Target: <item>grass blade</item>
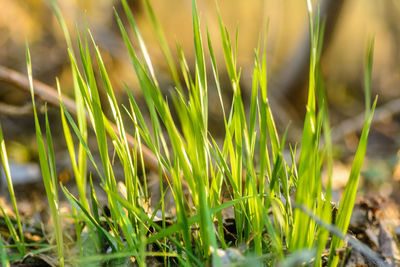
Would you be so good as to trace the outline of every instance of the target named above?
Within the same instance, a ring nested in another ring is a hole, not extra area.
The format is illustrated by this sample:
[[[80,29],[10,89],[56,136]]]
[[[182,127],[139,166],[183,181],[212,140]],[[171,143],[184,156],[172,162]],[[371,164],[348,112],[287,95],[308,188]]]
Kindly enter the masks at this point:
[[[10,170],[6,148],[1,125],[0,126],[0,143],[1,149],[0,154],[3,167],[7,182],[9,192],[17,222],[19,233],[19,238],[14,238],[15,243],[16,243],[21,254],[25,255],[26,249],[25,251],[24,237],[22,225],[17,205],[16,199],[12,182],[11,174]]]
[[[43,140],[35,104],[33,83],[32,74],[31,59],[28,45],[26,45],[26,54],[27,68],[32,100],[34,114],[36,133],[39,157],[40,165],[42,173],[45,189],[54,223],[54,229],[56,237],[58,257],[60,266],[63,267],[64,265],[63,230],[62,231],[61,220],[59,214],[58,205],[59,207],[58,198],[58,186],[55,180],[54,173],[52,174],[49,166],[49,159],[46,153],[46,147]],[[46,141],[48,142],[47,148],[49,152],[52,153],[52,148],[51,139]],[[54,153],[48,156],[54,159]],[[52,159],[50,162],[53,165],[54,161]],[[52,165],[53,170],[55,169]]]
[[[335,224],[343,233],[347,232],[348,227],[353,209],[358,186],[359,178],[362,165],[367,149],[368,136],[373,116],[377,101],[377,97],[370,108],[366,110],[365,120],[358,146],[351,170],[350,175],[340,202],[337,216]],[[365,91],[366,97],[371,95],[371,78],[372,66],[373,40],[368,45],[366,55],[366,65],[365,70],[366,80]],[[332,237],[331,250],[329,258],[329,266],[336,266],[340,258],[336,255],[335,250],[343,246],[343,240],[336,235]],[[366,103],[370,103],[369,99]]]
[[[0,234],[0,261],[2,266],[5,267],[10,267],[10,264],[7,256],[7,252],[3,242],[2,236]]]

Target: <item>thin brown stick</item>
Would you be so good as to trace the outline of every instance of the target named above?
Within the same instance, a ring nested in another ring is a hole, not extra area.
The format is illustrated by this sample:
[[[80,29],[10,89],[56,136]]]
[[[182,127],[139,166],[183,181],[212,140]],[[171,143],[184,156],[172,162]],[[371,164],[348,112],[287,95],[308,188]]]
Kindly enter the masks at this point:
[[[32,114],[33,111],[32,106],[31,104],[26,104],[22,106],[12,105],[4,103],[0,103],[0,114],[12,116],[21,116],[28,115]]]
[[[5,67],[0,65],[0,82],[4,82],[29,93],[30,89],[28,77],[18,72]],[[34,80],[33,84],[35,97],[39,98],[54,106],[59,107],[59,97],[57,91],[52,87],[39,81]],[[159,165],[156,157],[150,149],[143,145],[141,145],[142,154],[145,167],[158,173],[159,169]],[[66,108],[72,115],[76,116],[76,106],[74,101],[68,97],[62,94],[62,99],[63,103]],[[135,138],[127,133],[126,134],[129,145],[132,149],[136,149],[136,154],[140,152],[138,144]],[[114,132],[119,133],[116,125],[109,121],[109,123]],[[166,173],[165,176],[171,183],[170,178],[168,173]]]
[[[337,127],[333,127],[332,134],[332,141],[335,142],[339,141],[342,138],[350,134],[361,130],[363,127],[365,119],[365,114],[364,112],[356,116],[347,120],[342,121]],[[384,104],[379,107],[377,107],[374,113],[373,123],[384,121],[396,114],[400,113],[400,98],[398,98],[388,102]]]

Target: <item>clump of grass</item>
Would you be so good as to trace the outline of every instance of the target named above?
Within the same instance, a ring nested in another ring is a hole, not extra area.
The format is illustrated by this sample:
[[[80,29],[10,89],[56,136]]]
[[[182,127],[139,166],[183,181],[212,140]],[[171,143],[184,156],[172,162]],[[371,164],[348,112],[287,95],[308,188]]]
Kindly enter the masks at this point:
[[[77,108],[77,124],[63,104],[59,85],[61,120],[79,195],[74,197],[63,185],[62,190],[72,205],[76,228],[76,241],[79,248],[79,257],[69,261],[73,264],[115,262],[122,263],[131,257],[141,266],[145,266],[147,257],[163,257],[165,264],[208,265],[221,266],[220,251],[245,243],[249,245],[245,253],[249,262],[272,265],[279,263],[290,265],[300,263],[322,266],[322,253],[326,249],[332,228],[344,234],[347,230],[356,195],[361,166],[365,155],[368,134],[376,102],[370,103],[370,84],[372,64],[372,42],[368,47],[366,69],[366,119],[348,183],[340,203],[335,226],[326,227],[332,221],[331,195],[332,147],[327,106],[319,65],[323,33],[318,14],[313,18],[311,2],[307,0],[311,44],[308,99],[299,159],[295,161],[297,147],[291,148],[291,162],[284,159],[286,132],[281,135],[277,131],[268,98],[266,51],[266,33],[255,51],[250,112],[246,115],[240,85],[241,70],[237,65],[237,32],[233,44],[218,9],[219,28],[226,70],[230,79],[233,98],[229,112],[224,110],[219,73],[222,67],[217,66],[212,40],[207,30],[207,49],[204,44],[195,0],[191,1],[195,60],[194,70],[190,70],[182,50],[178,45],[179,69],[175,64],[162,29],[148,0],[142,0],[156,33],[175,85],[170,103],[163,95],[144,41],[126,0],[122,0],[124,10],[134,34],[135,41],[130,38],[118,14],[115,15],[134,70],[143,93],[151,120],[151,130],[147,126],[128,85],[129,106],[121,111],[100,52],[89,30],[77,34],[79,52],[74,51],[62,14],[53,0],[52,4],[65,35],[72,70]],[[159,166],[159,178],[162,185],[166,176],[176,204],[176,217],[171,225],[167,225],[163,185],[160,202],[157,206],[162,212],[161,224],[155,220],[155,211],[151,214],[141,206],[148,199],[146,179],[139,179],[139,169],[143,164],[142,145],[146,145],[156,156]],[[35,107],[34,110],[39,158],[54,225],[60,265],[64,264],[63,232],[60,221],[54,159],[49,122],[46,115],[46,146],[43,140]],[[225,132],[222,144],[218,145],[208,130],[208,91],[211,87],[207,73],[210,69],[218,92]],[[107,194],[110,216],[100,207],[91,179],[87,193],[87,158],[92,162]],[[119,191],[108,149],[107,133],[124,170],[124,192]],[[226,241],[222,211],[233,206],[236,231],[236,242]],[[112,112],[112,120],[117,126],[117,131],[113,130],[101,107],[98,87],[104,87]],[[88,135],[87,126],[88,122],[94,130],[102,163],[98,166],[87,143]],[[127,112],[133,124],[137,147],[129,147],[122,112]],[[343,245],[342,237],[333,233],[328,264],[335,267],[338,261],[335,250]],[[326,188],[322,185],[322,169],[325,164],[328,169],[328,182]],[[225,185],[230,189],[230,200],[223,203],[222,192]],[[77,156],[70,128],[80,141]],[[30,54],[27,48],[28,74],[32,82]],[[187,184],[191,199],[185,197],[183,184]],[[172,104],[179,118],[174,119],[171,113]],[[207,68],[206,53],[210,56],[211,69]],[[85,249],[88,243],[96,245],[93,251]],[[101,81],[95,80],[95,70],[100,73]],[[138,43],[139,51],[134,50],[133,41]],[[25,248],[14,233],[16,243]],[[102,250],[105,245],[110,249],[110,253]],[[147,249],[151,244],[157,251]],[[85,223],[85,229],[80,225],[81,220]],[[95,60],[98,70],[93,67]],[[31,81],[32,96],[34,89]],[[182,84],[179,75],[184,78]]]

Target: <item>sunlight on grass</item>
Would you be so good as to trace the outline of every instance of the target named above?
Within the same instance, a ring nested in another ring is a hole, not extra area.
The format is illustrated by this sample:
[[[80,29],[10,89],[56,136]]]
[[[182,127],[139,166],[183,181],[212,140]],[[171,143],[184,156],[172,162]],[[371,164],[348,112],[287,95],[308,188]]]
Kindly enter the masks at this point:
[[[284,133],[278,133],[268,97],[267,44],[268,24],[262,29],[258,46],[255,50],[249,113],[245,109],[241,86],[241,69],[237,64],[239,32],[232,38],[225,25],[217,5],[218,24],[224,59],[233,97],[229,110],[225,110],[220,79],[221,66],[217,66],[212,40],[209,31],[203,34],[195,0],[192,1],[193,40],[195,59],[193,69],[189,68],[182,48],[177,44],[179,59],[176,65],[162,28],[148,0],[142,0],[166,60],[174,84],[170,100],[164,96],[145,43],[126,0],[122,0],[123,9],[129,21],[126,26],[115,10],[115,16],[135,74],[139,82],[147,107],[147,111],[140,110],[127,84],[129,107],[122,107],[118,102],[99,48],[89,28],[77,33],[78,51],[74,50],[66,24],[55,0],[51,0],[52,6],[65,36],[72,73],[76,106],[76,122],[64,105],[62,99],[62,87],[57,80],[62,127],[79,195],[73,195],[65,186],[59,185],[71,205],[76,234],[75,241],[80,255],[71,255],[66,246],[61,223],[57,182],[50,122],[45,112],[45,138],[43,138],[35,103],[30,52],[26,49],[28,73],[31,90],[39,157],[46,194],[49,202],[56,240],[59,264],[123,264],[133,260],[140,266],[146,266],[148,258],[161,257],[165,265],[222,266],[224,259],[220,256],[228,249],[244,246],[243,261],[248,264],[292,266],[298,264],[322,265],[322,256],[331,238],[328,265],[336,266],[339,260],[335,250],[343,246],[343,235],[338,236],[332,229],[346,233],[353,208],[362,164],[365,155],[368,135],[376,103],[370,104],[373,42],[368,45],[365,70],[366,112],[365,122],[349,179],[341,201],[334,225],[332,225],[331,182],[333,159],[327,103],[319,64],[324,28],[319,19],[319,10],[314,15],[311,1],[307,1],[311,47],[310,56],[308,98],[301,143],[297,145],[286,145],[287,128]],[[154,210],[147,209],[144,204],[149,202],[142,148],[145,144],[157,159],[161,199]],[[21,256],[26,253],[24,237],[12,187],[2,132],[0,127],[1,155],[17,219],[19,236],[11,222],[6,224]],[[217,142],[208,130],[209,90],[217,90],[223,121],[224,139]],[[101,207],[91,179],[95,175],[99,177],[108,201],[107,207]],[[171,191],[175,202],[176,217],[168,220],[165,196],[166,191]],[[92,127],[101,161],[96,161],[88,142],[89,137],[88,126]],[[222,212],[233,207],[234,229],[227,233]],[[124,169],[122,182],[116,178],[111,148]],[[100,88],[104,90],[111,112],[111,118],[107,118],[100,99]],[[136,141],[134,147],[128,143],[128,122]],[[96,171],[87,177],[87,158],[92,163]],[[147,126],[143,115],[146,111],[150,113],[151,129]],[[326,187],[322,183],[322,170],[328,170]],[[6,246],[0,239],[0,253],[4,254]],[[285,150],[290,150],[290,161],[283,156]],[[124,122],[123,113],[128,113],[130,121]],[[299,160],[295,161],[297,148],[301,150]],[[8,258],[2,258],[2,264],[6,266]],[[87,250],[88,243],[94,248]],[[132,30],[134,39],[128,35]],[[2,208],[5,219],[9,220]],[[174,118],[172,110],[178,115]],[[223,197],[224,191],[229,197]]]

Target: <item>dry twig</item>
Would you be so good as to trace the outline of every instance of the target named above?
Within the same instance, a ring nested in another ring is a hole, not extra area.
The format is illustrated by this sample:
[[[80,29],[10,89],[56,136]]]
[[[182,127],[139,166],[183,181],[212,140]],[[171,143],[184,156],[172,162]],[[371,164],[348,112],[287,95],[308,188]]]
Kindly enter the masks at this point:
[[[332,141],[337,142],[342,138],[347,135],[358,131],[362,129],[365,119],[365,112],[342,122],[336,127],[333,128],[332,135]],[[382,105],[375,110],[374,115],[373,124],[380,121],[384,121],[389,118],[395,114],[400,113],[400,98],[397,98]]]
[[[31,115],[33,111],[32,106],[30,103],[22,106],[12,105],[0,102],[0,114],[12,116],[18,116]]]

